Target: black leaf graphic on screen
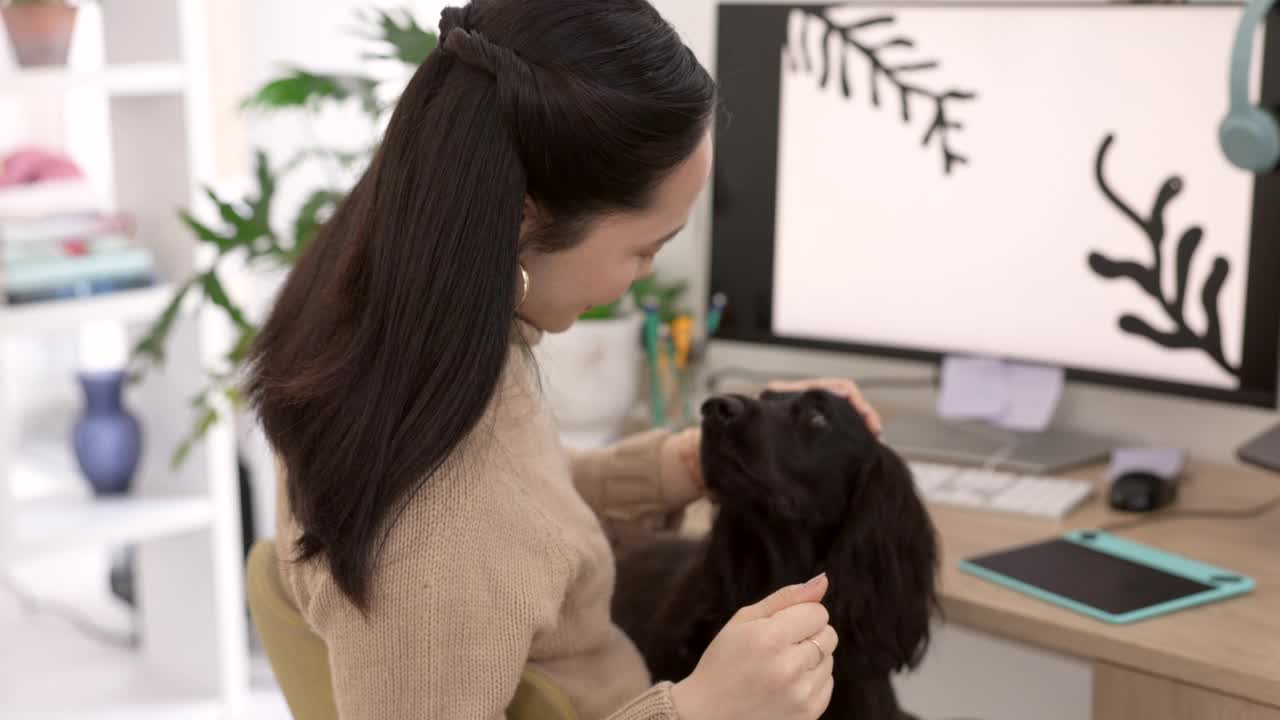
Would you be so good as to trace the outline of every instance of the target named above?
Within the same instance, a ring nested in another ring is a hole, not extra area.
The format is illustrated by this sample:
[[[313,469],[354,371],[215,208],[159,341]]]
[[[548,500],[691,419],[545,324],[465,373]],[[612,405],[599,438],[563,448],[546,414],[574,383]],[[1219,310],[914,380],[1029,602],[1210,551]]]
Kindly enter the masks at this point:
[[[944,174],[950,174],[955,165],[968,163],[968,158],[953,147],[953,135],[963,130],[963,124],[950,115],[953,103],[973,100],[977,96],[973,91],[956,89],[935,91],[913,82],[912,75],[940,68],[939,61],[931,59],[913,61],[891,60],[895,49],[913,49],[916,45],[911,38],[898,34],[874,43],[864,38],[866,30],[895,23],[894,15],[878,14],[847,24],[840,24],[831,19],[823,6],[798,6],[793,11],[821,23],[821,41],[815,48],[805,23],[800,23],[800,32],[793,32],[787,43],[787,66],[795,72],[816,73],[818,86],[828,89],[837,78],[840,92],[845,99],[854,99],[856,86],[850,60],[850,51],[864,58],[868,67],[866,90],[871,105],[877,108],[881,105],[884,82],[897,96],[899,113],[904,124],[910,124],[913,98],[924,101],[932,110],[932,121],[920,140],[923,148],[935,144],[941,153]]]
[[[1149,217],[1143,217],[1117,195],[1106,181],[1104,170],[1105,157],[1114,139],[1113,134],[1106,134],[1096,154],[1095,177],[1105,198],[1140,230],[1151,243],[1152,259],[1150,264],[1108,257],[1099,252],[1090,253],[1088,263],[1093,272],[1106,279],[1128,278],[1159,303],[1175,327],[1172,331],[1159,330],[1143,319],[1131,314],[1123,314],[1117,323],[1122,331],[1147,339],[1165,348],[1200,350],[1234,377],[1240,378],[1240,369],[1227,361],[1222,345],[1219,296],[1229,274],[1230,264],[1226,258],[1217,256],[1199,293],[1207,321],[1203,332],[1198,332],[1189,325],[1184,311],[1189,290],[1191,263],[1204,235],[1202,227],[1193,225],[1182,232],[1174,252],[1175,285],[1171,297],[1164,288],[1164,242],[1166,235],[1165,210],[1183,187],[1181,177],[1170,175],[1158,188]]]

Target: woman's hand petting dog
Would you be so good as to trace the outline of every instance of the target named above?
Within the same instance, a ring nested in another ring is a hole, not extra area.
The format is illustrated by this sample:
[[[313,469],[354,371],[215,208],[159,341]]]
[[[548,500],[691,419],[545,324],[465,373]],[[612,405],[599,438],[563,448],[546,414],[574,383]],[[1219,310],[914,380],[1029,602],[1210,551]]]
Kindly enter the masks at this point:
[[[811,390],[824,390],[838,396],[848,399],[872,433],[878,436],[882,433],[883,425],[879,415],[854,382],[838,378],[820,378],[794,381],[775,381],[768,384],[766,389],[771,392],[780,393],[801,393]]]
[[[706,490],[700,458],[701,428],[692,427],[671,436],[663,445],[660,456],[661,474],[665,482],[665,492],[674,504],[686,504],[703,496]],[[863,419],[869,430],[878,436],[882,431],[882,421],[874,408],[865,398],[856,384],[850,380],[835,378],[817,378],[797,381],[776,381],[768,383],[767,390],[774,392],[804,392],[810,390],[825,390],[848,400]]]
[[[829,705],[833,688],[832,659],[838,640],[821,600],[829,584],[824,574],[802,585],[784,587],[760,601],[739,610],[706,649],[692,674],[672,687],[672,695],[679,716],[685,720],[815,720]]]

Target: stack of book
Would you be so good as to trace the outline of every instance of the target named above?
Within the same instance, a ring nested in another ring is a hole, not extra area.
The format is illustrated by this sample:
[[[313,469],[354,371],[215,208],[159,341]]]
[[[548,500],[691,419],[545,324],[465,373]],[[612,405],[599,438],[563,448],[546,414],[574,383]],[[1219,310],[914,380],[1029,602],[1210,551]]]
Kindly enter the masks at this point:
[[[34,185],[0,188],[0,275],[3,279],[5,301],[12,305],[87,296],[149,286],[156,282],[152,252],[134,243],[133,223],[127,214],[107,212],[87,201],[85,194],[76,191],[77,181],[48,182]]]

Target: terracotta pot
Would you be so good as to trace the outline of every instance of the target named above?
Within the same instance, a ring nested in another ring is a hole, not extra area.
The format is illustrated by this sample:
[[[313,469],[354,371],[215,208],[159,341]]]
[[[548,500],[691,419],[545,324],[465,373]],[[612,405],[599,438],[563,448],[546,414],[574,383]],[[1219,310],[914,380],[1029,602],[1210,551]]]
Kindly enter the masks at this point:
[[[3,18],[18,64],[23,67],[59,65],[65,65],[78,7],[57,2],[38,2],[0,7],[0,14]]]

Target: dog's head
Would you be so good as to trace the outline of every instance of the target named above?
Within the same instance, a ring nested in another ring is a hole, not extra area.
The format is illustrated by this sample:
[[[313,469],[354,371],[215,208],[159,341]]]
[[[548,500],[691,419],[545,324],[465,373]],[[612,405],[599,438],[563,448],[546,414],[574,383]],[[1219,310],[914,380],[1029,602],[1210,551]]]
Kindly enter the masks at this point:
[[[831,586],[826,599],[833,623],[842,636],[841,649],[851,664],[869,672],[891,672],[917,665],[928,642],[930,616],[935,605],[936,543],[934,527],[916,492],[909,468],[894,451],[879,441],[847,399],[819,390],[798,393],[766,393],[757,398],[734,395],[714,397],[703,404],[702,462],[708,490],[720,503],[720,522],[748,527],[761,538],[776,570],[789,576],[770,578],[779,585],[826,570]],[[734,552],[732,543],[725,543],[718,552]],[[735,558],[730,564],[742,568],[747,559]]]

